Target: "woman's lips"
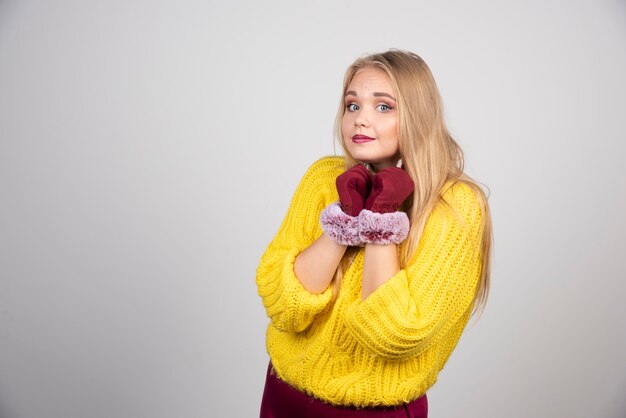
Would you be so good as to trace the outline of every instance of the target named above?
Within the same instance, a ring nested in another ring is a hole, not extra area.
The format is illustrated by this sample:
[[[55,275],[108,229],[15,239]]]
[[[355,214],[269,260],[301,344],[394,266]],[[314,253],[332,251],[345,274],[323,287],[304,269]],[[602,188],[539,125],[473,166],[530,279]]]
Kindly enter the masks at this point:
[[[375,140],[375,138],[373,138],[363,135],[357,134],[352,137],[352,142],[357,143],[364,143],[369,142]]]

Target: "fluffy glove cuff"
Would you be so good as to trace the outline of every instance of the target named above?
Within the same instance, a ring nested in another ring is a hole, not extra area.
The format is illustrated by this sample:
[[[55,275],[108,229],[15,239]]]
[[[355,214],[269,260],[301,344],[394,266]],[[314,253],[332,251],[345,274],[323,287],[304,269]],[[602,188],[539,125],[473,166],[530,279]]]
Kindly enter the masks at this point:
[[[360,212],[358,219],[358,227],[360,240],[365,243],[382,244],[399,244],[405,240],[410,229],[410,225],[408,217],[406,213],[401,211],[386,213],[378,213],[365,209]]]
[[[342,211],[340,204],[336,202],[329,205],[322,211],[320,218],[321,227],[334,241],[342,245],[355,246],[362,246],[366,243],[385,245],[390,244],[399,244],[405,240],[410,229],[410,224],[407,214],[400,211],[388,213],[378,213],[365,209],[360,212],[358,216],[350,216]]]
[[[343,212],[338,201],[327,206],[322,212],[320,216],[320,221],[322,229],[336,242],[342,245],[355,246],[363,245],[359,237],[358,218],[357,216],[351,216]]]

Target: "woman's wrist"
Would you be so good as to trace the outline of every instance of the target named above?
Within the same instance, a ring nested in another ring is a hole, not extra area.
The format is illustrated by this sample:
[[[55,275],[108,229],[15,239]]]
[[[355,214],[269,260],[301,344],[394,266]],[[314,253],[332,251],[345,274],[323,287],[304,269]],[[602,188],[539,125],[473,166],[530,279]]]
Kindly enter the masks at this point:
[[[369,243],[381,245],[394,244],[401,244],[406,238],[410,229],[410,223],[407,214],[400,211],[385,213],[379,213],[364,209],[359,215],[358,220],[359,238],[364,243]]]
[[[320,216],[320,223],[323,230],[332,240],[339,244],[349,246],[354,246],[363,245],[359,236],[358,216],[352,216],[347,214],[343,211],[339,202],[335,202],[327,206],[322,212]]]
[[[364,209],[356,216],[351,216],[343,212],[339,203],[335,202],[327,206],[320,215],[320,223],[323,230],[332,240],[339,244],[349,246],[362,246],[367,243],[383,245],[392,244],[399,244],[405,240],[410,229],[410,223],[406,213],[399,211],[384,213],[379,213]]]

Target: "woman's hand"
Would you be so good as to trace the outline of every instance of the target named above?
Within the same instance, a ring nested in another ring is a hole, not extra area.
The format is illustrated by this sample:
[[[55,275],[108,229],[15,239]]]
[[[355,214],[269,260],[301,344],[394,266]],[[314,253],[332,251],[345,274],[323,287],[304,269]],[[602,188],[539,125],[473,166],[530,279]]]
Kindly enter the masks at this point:
[[[336,178],[336,185],[339,196],[341,208],[346,215],[357,216],[365,207],[365,201],[370,192],[372,185],[372,177],[369,171],[361,164],[357,164]]]
[[[379,171],[373,178],[371,192],[365,203],[365,208],[373,212],[382,213],[388,213],[397,211],[404,201],[410,196],[414,189],[414,183],[408,174],[403,169],[396,167],[389,167]]]

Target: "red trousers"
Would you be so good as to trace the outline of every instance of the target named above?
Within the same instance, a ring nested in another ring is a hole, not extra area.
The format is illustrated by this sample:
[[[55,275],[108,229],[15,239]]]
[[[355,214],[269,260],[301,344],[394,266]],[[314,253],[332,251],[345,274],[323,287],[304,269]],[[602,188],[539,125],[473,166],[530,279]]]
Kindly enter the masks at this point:
[[[293,388],[278,378],[275,373],[271,373],[272,367],[270,362],[267,373],[265,386],[261,405],[260,418],[369,418],[427,418],[428,410],[427,397],[424,395],[408,404],[393,408],[386,407],[358,409],[354,408],[333,406],[311,397]]]

